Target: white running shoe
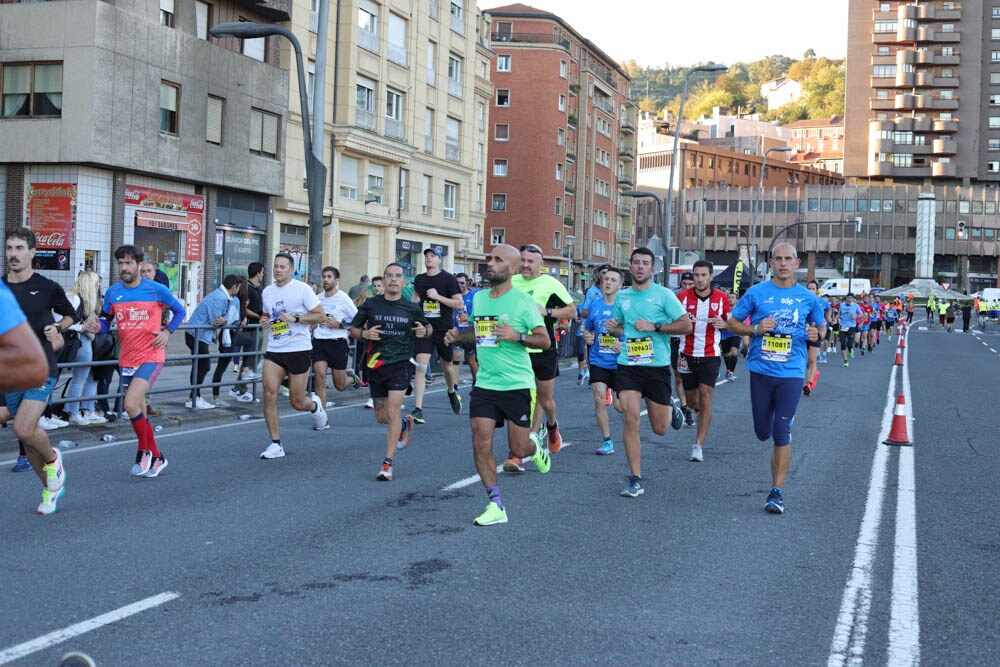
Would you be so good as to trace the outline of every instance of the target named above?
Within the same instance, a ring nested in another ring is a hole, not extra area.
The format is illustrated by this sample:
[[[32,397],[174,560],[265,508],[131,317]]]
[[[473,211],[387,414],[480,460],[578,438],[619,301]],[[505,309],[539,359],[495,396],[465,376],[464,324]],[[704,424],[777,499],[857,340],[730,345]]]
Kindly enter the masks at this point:
[[[260,459],[274,459],[284,457],[285,453],[282,446],[280,444],[272,442],[260,455]]]
[[[314,403],[315,410],[312,412],[312,416],[314,424],[313,426],[314,430],[324,430],[329,427],[328,416],[319,397],[315,393],[311,393],[309,397]]]
[[[248,392],[246,392],[235,397],[238,402],[247,403],[253,403],[254,401],[253,395]]]
[[[235,387],[231,387],[228,393],[230,398],[238,399],[243,394]]]
[[[194,409],[203,410],[214,409],[216,406],[199,396],[193,403],[189,398],[185,403],[185,407],[189,409]]]
[[[39,428],[47,431],[56,429],[61,427],[57,424],[52,422],[49,418],[43,416],[39,418],[38,424]]]
[[[74,412],[70,414],[70,415],[68,420],[70,424],[81,426],[90,424],[89,420],[85,416],[79,412]]]
[[[221,398],[213,398],[211,404],[215,407],[230,407],[229,403]]]
[[[135,463],[130,471],[133,476],[144,476],[150,469],[152,462],[152,453],[147,450],[141,450],[137,452]]]
[[[163,456],[158,458],[153,458],[152,462],[148,471],[144,474],[142,476],[146,478],[155,478],[168,466],[168,461]]]
[[[374,403],[372,398],[369,398],[366,403],[365,406],[366,409],[374,409]]]
[[[89,424],[102,424],[107,423],[107,419],[102,415],[94,411],[89,410],[84,412],[83,416],[86,418]]]
[[[694,462],[704,462],[703,451],[702,446],[696,444],[691,448],[691,453],[689,457],[689,461]]]
[[[58,417],[54,415],[49,418],[50,422],[56,425],[56,428],[60,428],[68,426],[69,422]]]
[[[261,375],[252,371],[245,371],[240,377],[241,380],[252,381],[261,379]]]

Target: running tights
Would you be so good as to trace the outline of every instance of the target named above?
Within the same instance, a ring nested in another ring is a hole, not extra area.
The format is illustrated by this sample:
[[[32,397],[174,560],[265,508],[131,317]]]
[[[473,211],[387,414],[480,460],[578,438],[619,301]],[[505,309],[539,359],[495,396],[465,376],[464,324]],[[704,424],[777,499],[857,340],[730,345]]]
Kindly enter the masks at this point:
[[[765,441],[772,437],[774,446],[785,446],[791,444],[791,427],[802,392],[802,377],[781,378],[750,372],[750,392],[755,434],[760,441]]]

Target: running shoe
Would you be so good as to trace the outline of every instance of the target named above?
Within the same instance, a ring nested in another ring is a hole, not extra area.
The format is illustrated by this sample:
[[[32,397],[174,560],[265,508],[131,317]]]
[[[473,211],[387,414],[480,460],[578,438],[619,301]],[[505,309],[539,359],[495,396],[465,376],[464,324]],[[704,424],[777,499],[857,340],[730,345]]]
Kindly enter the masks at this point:
[[[397,450],[405,450],[410,444],[414,419],[412,415],[408,415],[402,418],[403,425],[397,445]]]
[[[764,510],[773,514],[783,514],[784,511],[782,490],[776,487],[772,487],[764,506]]]
[[[27,456],[18,456],[15,464],[10,471],[15,472],[23,472],[32,470],[32,466]]]
[[[543,419],[538,430],[537,434],[538,442],[544,442],[547,436],[547,428]]]
[[[393,468],[392,464],[387,462],[382,462],[380,470],[376,477],[376,481],[392,481],[393,477]]]
[[[374,403],[372,398],[369,398],[366,403],[365,406],[366,409],[374,409]]]
[[[637,476],[631,476],[626,478],[626,485],[619,494],[623,497],[629,497],[634,498],[644,494],[644,491],[641,478]]]
[[[452,411],[456,414],[460,414],[462,405],[462,401],[461,397],[456,389],[455,391],[448,393],[448,397]]]
[[[803,387],[803,395],[808,398],[811,394],[811,388],[809,384],[805,384]]]
[[[89,425],[89,422],[85,416],[79,412],[74,412],[69,415],[68,420],[70,424],[75,425]]]
[[[351,370],[348,371],[349,378],[351,382],[351,387],[356,390],[362,386],[362,382],[358,375]]]
[[[694,462],[704,462],[703,451],[702,446],[696,444],[692,446],[691,452],[689,457],[689,461]]]
[[[862,358],[865,354],[865,349],[863,348],[861,348],[860,351]],[[853,359],[853,354],[852,357]]]
[[[689,407],[685,407],[683,410],[684,418],[684,424],[687,426],[692,427],[696,425],[695,414],[693,409]]]
[[[610,388],[609,387],[606,391],[605,400],[605,406],[609,406],[612,405],[613,399],[612,392]]]
[[[150,468],[152,463],[152,455],[150,451],[146,450],[137,450],[135,461],[130,473],[134,476],[142,476],[146,474]]]
[[[89,424],[102,424],[107,423],[108,420],[101,414],[91,410],[86,410],[88,411],[84,411],[84,416],[87,420]]]
[[[314,402],[315,410],[311,413],[313,421],[313,430],[325,430],[329,428],[329,423],[328,416],[323,405],[323,403],[315,393],[310,393],[309,398]]]
[[[185,408],[189,409],[206,410],[215,408],[216,406],[199,396],[193,401],[189,398],[185,403]]]
[[[47,417],[43,416],[39,418],[38,425],[42,430],[55,430],[61,427],[53,421]]]
[[[279,390],[280,395],[286,397],[290,396],[289,395],[289,388],[284,386],[281,386]]]
[[[415,408],[411,411],[410,415],[415,423],[420,424],[425,424],[425,419],[423,415],[422,408]]]
[[[551,461],[549,452],[542,448],[537,446],[533,455],[532,453],[531,459],[540,473],[545,474],[549,472],[551,467]]]
[[[56,512],[58,500],[65,494],[65,487],[61,487],[55,491],[51,491],[47,488],[42,490],[42,501],[37,509],[37,514],[44,515],[52,514]]]
[[[849,367],[849,362],[844,360],[843,365],[845,368]]]
[[[230,407],[230,403],[224,400],[220,397],[212,397],[211,404],[216,407]]]
[[[274,442],[271,442],[265,450],[260,455],[260,459],[274,459],[284,457],[285,455],[282,445]]]
[[[680,430],[684,423],[684,414],[682,410],[676,405],[672,405],[673,411],[671,426],[674,430]]]
[[[855,358],[855,352],[853,347],[849,352],[849,356],[851,359]]]
[[[562,445],[562,441],[557,422],[554,427],[547,432],[548,446],[549,452],[554,454],[560,451]]]
[[[512,456],[503,461],[502,466],[504,472],[515,473],[521,473],[525,472],[522,459]]]
[[[508,520],[505,508],[500,508],[495,502],[491,501],[484,512],[474,520],[474,524],[480,526],[487,526],[507,523]]]
[[[580,371],[578,374],[577,382],[578,386],[582,386],[584,383],[585,379],[585,375],[584,371]]]
[[[609,438],[605,438],[601,446],[596,450],[596,455],[602,456],[611,455],[615,453],[613,441]]]
[[[51,462],[44,465],[42,469],[46,476],[45,485],[50,491],[56,491],[63,486],[66,475],[63,465],[61,451],[57,448],[52,448],[56,458]]]
[[[727,371],[725,377],[726,381],[731,382],[735,382],[736,378],[735,374],[731,371]]]
[[[155,478],[167,467],[168,461],[163,456],[154,458],[149,470],[142,476],[146,478]]]

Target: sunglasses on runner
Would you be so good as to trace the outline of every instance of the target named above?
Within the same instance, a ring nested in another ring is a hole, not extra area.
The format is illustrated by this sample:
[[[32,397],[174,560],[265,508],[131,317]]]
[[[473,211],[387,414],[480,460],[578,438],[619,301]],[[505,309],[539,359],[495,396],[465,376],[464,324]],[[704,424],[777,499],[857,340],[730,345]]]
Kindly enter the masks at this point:
[[[527,244],[520,247],[519,251],[522,252],[528,251],[529,252],[536,253],[540,255],[544,254],[542,249],[538,245],[534,244]]]

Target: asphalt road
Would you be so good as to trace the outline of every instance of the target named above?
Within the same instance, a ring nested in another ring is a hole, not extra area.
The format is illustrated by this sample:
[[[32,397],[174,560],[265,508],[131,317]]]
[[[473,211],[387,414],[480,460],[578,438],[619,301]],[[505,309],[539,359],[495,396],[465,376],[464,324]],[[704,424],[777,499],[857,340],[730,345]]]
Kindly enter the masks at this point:
[[[467,415],[453,416],[438,383],[425,401],[426,425],[416,427],[413,445],[397,457],[395,482],[375,483],[384,437],[358,391],[333,396],[332,430],[314,433],[305,414],[282,419],[286,458],[268,462],[256,458],[268,441],[262,420],[237,421],[229,414],[191,428],[165,428],[158,438],[171,464],[159,480],[130,478],[134,440],[88,444],[66,453],[67,493],[54,516],[33,514],[40,495],[33,475],[2,473],[0,529],[7,575],[0,579],[0,664],[54,665],[69,648],[87,651],[102,665],[349,665],[368,664],[639,665],[996,664],[1000,622],[994,590],[999,573],[996,405],[992,392],[1000,366],[1000,335],[964,335],[914,329],[908,337],[904,367],[892,366],[895,347],[889,342],[844,369],[832,353],[813,396],[802,400],[793,429],[793,460],[782,517],[761,511],[769,486],[770,447],[753,436],[745,369],[741,358],[736,382],[719,385],[703,464],[687,462],[693,428],[656,437],[643,425],[645,495],[634,500],[618,497],[626,470],[619,416],[611,417],[618,454],[599,458],[589,390],[575,384],[575,370],[566,369],[556,388],[565,449],[553,457],[552,472],[499,477],[510,523],[485,529],[471,525],[488,501],[473,467]],[[898,393],[906,395],[912,448],[883,446]],[[494,446],[499,461],[505,452],[500,431]]]

